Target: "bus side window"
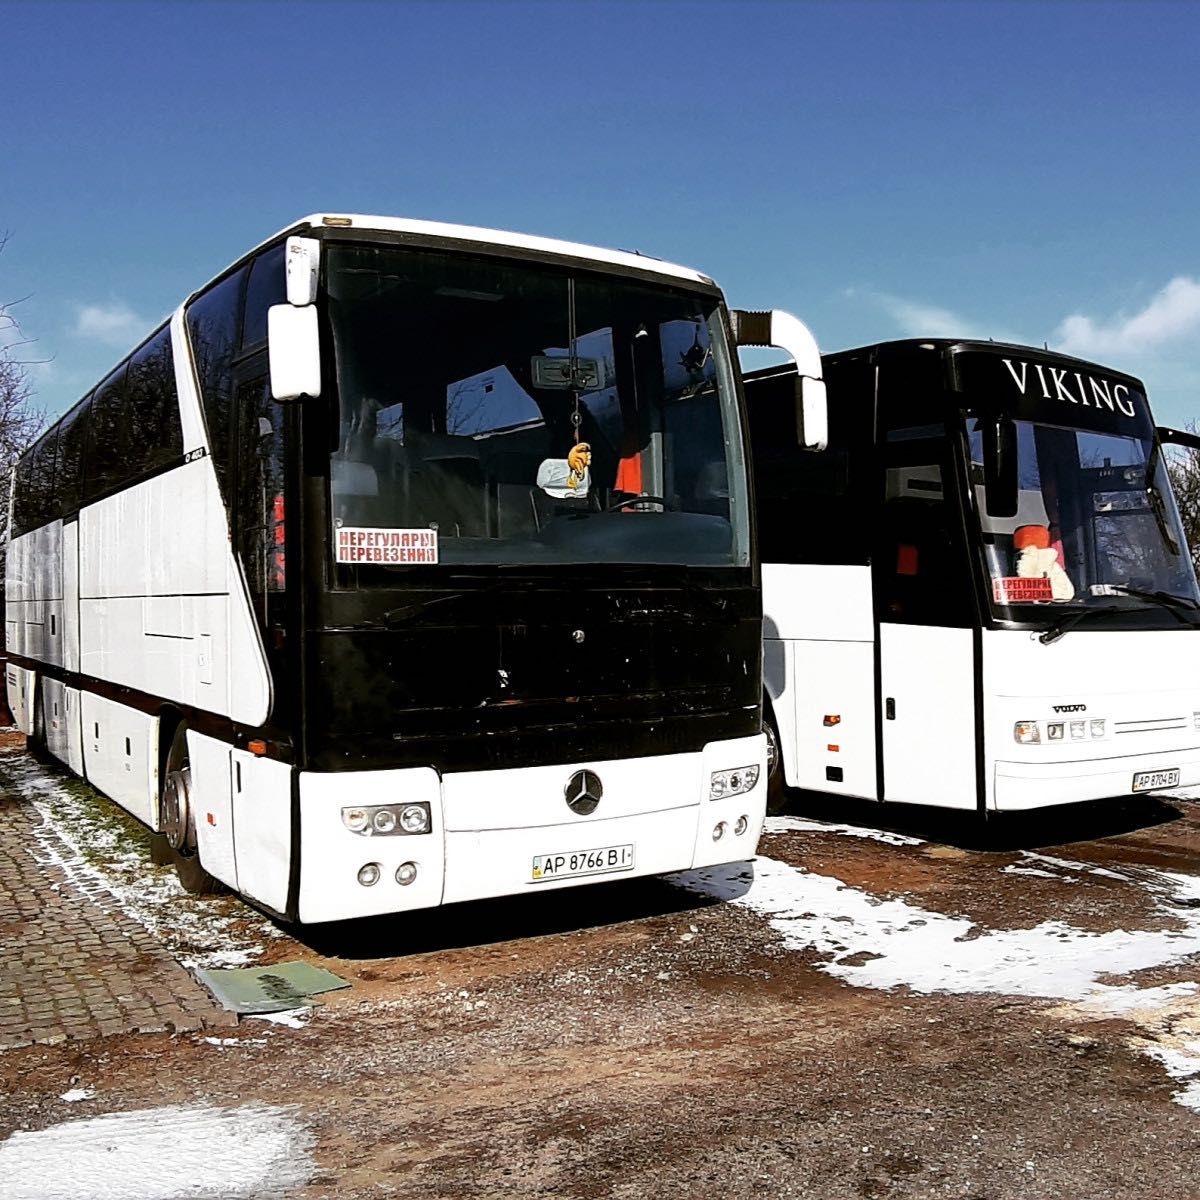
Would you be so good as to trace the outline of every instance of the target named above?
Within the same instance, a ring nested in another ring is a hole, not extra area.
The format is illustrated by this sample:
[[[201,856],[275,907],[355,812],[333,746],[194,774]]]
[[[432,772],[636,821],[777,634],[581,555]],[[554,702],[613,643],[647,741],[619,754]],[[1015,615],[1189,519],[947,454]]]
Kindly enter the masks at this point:
[[[126,367],[124,363],[97,388],[92,400],[88,431],[84,495],[84,503],[91,503],[116,490],[127,481],[130,439],[128,435],[129,419],[125,383]]]
[[[286,583],[283,442],[284,408],[270,398],[269,380],[261,374],[238,383],[236,397],[235,488],[233,511],[236,544],[259,621],[265,626],[282,622],[282,610],[274,611],[270,596],[282,593]]]
[[[27,486],[28,504],[28,521],[31,528],[37,528],[57,518],[60,514],[59,498],[55,486],[55,469],[58,435],[58,429],[55,425],[34,446],[31,457],[31,468]]]
[[[252,264],[246,290],[246,296],[241,341],[242,350],[247,351],[265,342],[267,335],[267,311],[272,305],[286,303],[286,286],[284,256],[284,244],[280,243],[260,254]]]
[[[243,268],[221,280],[188,306],[186,317],[192,353],[199,382],[210,448],[215,469],[223,491],[227,489],[226,469],[228,463],[232,397],[231,364],[240,340],[243,292],[248,268]]]
[[[64,518],[77,513],[83,502],[83,484],[84,462],[90,405],[90,396],[64,417],[60,429],[60,440],[56,481]]]
[[[944,484],[947,477],[946,442],[942,425],[893,431],[885,447],[884,490],[875,561],[875,587],[879,619],[908,624],[960,627],[972,624],[973,614],[968,564],[951,517],[955,510],[952,498],[948,501]]]
[[[138,478],[180,460],[183,451],[182,434],[174,378],[173,360],[169,327],[165,327],[131,358],[127,378],[127,396],[130,442],[129,474],[131,478]]]
[[[20,537],[35,527],[31,520],[34,510],[30,500],[29,485],[32,469],[32,449],[25,452],[17,463],[13,505],[11,517],[12,537]]]

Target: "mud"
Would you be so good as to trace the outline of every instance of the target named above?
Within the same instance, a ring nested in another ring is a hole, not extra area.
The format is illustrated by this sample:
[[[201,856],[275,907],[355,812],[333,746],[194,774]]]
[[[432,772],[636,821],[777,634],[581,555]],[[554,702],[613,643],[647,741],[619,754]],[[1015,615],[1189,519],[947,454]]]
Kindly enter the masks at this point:
[[[834,977],[830,953],[788,940],[781,921],[752,905],[760,879],[719,903],[669,881],[625,881],[353,925],[286,930],[260,942],[263,961],[302,956],[351,980],[293,1029],[249,1018],[218,1036],[116,1036],[72,1046],[36,1046],[0,1055],[0,1138],[86,1116],[201,1101],[229,1108],[255,1103],[292,1106],[313,1136],[311,1180],[286,1194],[305,1197],[824,1197],[1195,1197],[1200,1113],[1185,1104],[1187,1078],[1173,1078],[1151,1051],[1200,1049],[1200,960],[1192,954],[1101,981],[1129,989],[1125,1011],[1107,990],[1080,999],[1010,995],[986,979],[971,993],[925,991],[920,962],[910,962],[913,982],[884,989]],[[1200,812],[1190,799],[1156,800],[983,832],[927,814],[833,812],[800,799],[802,817],[884,821],[904,836],[895,845],[831,828],[783,829],[765,836],[761,851],[803,885],[820,876],[882,905],[900,899],[914,911],[962,919],[965,940],[1057,923],[1065,949],[1119,931],[1194,937],[1188,881],[1199,874]],[[898,953],[883,939],[841,964],[852,974]],[[73,1089],[95,1089],[94,1098],[69,1105],[59,1098]],[[203,1181],[179,1178],[177,1195]]]

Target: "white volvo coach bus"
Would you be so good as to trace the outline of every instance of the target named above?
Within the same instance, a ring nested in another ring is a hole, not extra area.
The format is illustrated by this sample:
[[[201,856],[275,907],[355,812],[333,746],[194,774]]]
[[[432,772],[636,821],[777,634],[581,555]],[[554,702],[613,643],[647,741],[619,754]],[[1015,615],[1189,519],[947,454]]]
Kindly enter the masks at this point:
[[[744,859],[754,854],[765,803],[765,739],[761,731],[761,600],[748,481],[744,413],[734,344],[772,341],[794,353],[806,381],[787,396],[816,430],[825,413],[819,356],[807,330],[787,314],[730,314],[711,279],[646,257],[511,234],[421,222],[332,215],[309,217],[262,245],[192,297],[26,453],[15,473],[7,578],[8,700],[27,736],[166,838],[185,886],[202,891],[219,881],[286,919],[317,922]]]
[[[1034,349],[988,342],[928,340],[875,345],[824,357],[830,424],[828,446],[809,455],[779,440],[786,424],[776,403],[795,383],[788,368],[761,370],[746,378],[763,567],[767,723],[778,746],[773,784],[863,798],[999,813],[1200,783],[1200,595],[1143,385],[1112,369]]]

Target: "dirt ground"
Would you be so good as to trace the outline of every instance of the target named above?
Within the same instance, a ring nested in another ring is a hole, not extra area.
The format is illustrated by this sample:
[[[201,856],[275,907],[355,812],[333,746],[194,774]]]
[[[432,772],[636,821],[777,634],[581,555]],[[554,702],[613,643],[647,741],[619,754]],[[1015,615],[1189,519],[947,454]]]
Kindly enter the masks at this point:
[[[252,947],[257,962],[305,958],[351,981],[289,1026],[248,1018],[220,1036],[141,1034],[0,1053],[0,1174],[6,1145],[32,1147],[31,1134],[95,1116],[202,1104],[222,1109],[283,1108],[304,1130],[309,1166],[289,1197],[949,1197],[1200,1197],[1200,806],[1189,798],[1148,798],[1011,823],[982,833],[973,821],[797,800],[793,816],[770,821],[758,863],[696,877],[609,883],[352,925],[280,930],[234,900],[172,899],[191,915],[161,936],[186,960],[189,941],[219,916],[229,945]],[[154,1167],[167,1182],[120,1196],[213,1195],[183,1145]],[[221,1195],[280,1195],[270,1182],[250,1181]],[[108,869],[123,896],[129,855]],[[47,796],[63,781],[48,769]]]

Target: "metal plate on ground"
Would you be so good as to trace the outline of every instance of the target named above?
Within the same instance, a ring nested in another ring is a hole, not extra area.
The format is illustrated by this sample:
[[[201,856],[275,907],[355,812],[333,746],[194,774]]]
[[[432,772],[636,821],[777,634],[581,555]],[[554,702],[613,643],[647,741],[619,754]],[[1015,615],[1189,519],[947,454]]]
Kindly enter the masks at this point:
[[[351,986],[349,982],[332,973],[302,961],[293,961],[259,967],[223,969],[197,969],[197,976],[227,1010],[243,1014],[278,1012],[313,1004],[314,995]]]

